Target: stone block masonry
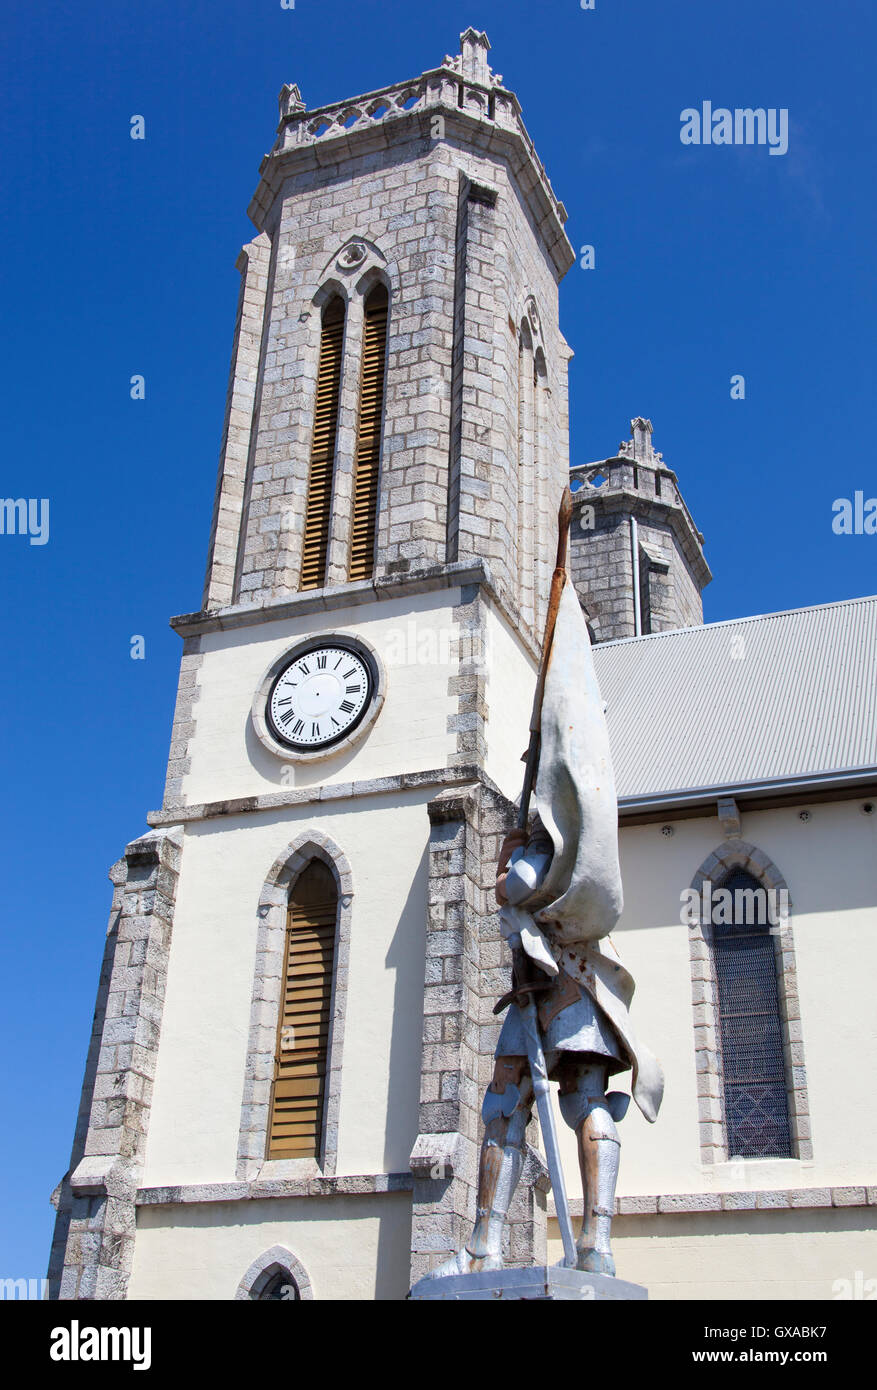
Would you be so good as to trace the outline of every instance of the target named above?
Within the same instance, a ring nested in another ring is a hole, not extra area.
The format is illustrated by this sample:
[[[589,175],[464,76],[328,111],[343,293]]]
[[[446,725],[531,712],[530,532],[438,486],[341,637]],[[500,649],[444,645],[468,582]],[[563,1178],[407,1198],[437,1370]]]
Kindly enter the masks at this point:
[[[204,604],[211,612],[240,602],[262,608],[298,590],[323,303],[337,293],[347,306],[327,584],[345,582],[357,419],[359,308],[363,290],[380,279],[388,286],[390,300],[374,577],[406,573],[455,560],[487,559],[503,593],[533,621],[532,594],[546,592],[544,544],[549,543],[568,464],[567,365],[570,354],[557,324],[557,283],[575,258],[562,229],[565,212],[554,197],[524,128],[516,100],[484,64],[446,58],[442,67],[412,83],[309,114],[287,88],[280,130],[250,211],[261,233],[241,254],[242,286]],[[522,453],[519,414],[519,335],[526,318],[540,325],[540,386],[527,451]],[[522,555],[520,535],[534,529],[538,542]],[[466,40],[473,52],[487,43],[479,36]]]
[[[144,1156],[160,1030],[182,844],[182,828],[176,827],[151,832],[127,846],[124,857],[112,868],[113,901],[70,1169],[59,1186],[56,1224],[49,1269],[49,1296],[65,1300],[124,1299],[132,1266],[136,1223],[136,1196]]]
[[[571,530],[570,565],[573,581],[589,620],[593,639],[602,642],[703,624],[702,590],[712,578],[703,554],[703,537],[698,531],[679,490],[677,478],[651,446],[651,422],[638,417],[631,422],[632,442],[620,445],[618,455],[595,464],[577,467],[571,471],[575,509]]]
[[[510,959],[501,938],[493,890],[500,843],[514,816],[513,803],[482,783],[442,791],[429,803],[430,827],[428,908],[419,1133],[411,1157],[413,1186],[411,1280],[413,1284],[467,1242],[474,1222],[483,1093],[490,1081],[500,1022],[492,1013],[493,1006],[508,986]],[[524,1264],[543,1258],[545,1245],[547,1173],[537,1153],[531,1148],[507,1223],[505,1256],[511,1263]]]

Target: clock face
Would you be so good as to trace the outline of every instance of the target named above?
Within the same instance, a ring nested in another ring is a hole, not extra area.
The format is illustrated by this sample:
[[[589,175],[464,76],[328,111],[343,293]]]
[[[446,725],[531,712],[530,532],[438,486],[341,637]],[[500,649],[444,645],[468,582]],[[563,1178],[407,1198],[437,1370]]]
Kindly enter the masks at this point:
[[[365,655],[351,646],[336,644],[316,644],[297,654],[279,674],[268,698],[267,714],[272,733],[283,743],[295,749],[310,750],[328,746],[345,738],[359,723],[369,705],[374,685],[371,665]]]

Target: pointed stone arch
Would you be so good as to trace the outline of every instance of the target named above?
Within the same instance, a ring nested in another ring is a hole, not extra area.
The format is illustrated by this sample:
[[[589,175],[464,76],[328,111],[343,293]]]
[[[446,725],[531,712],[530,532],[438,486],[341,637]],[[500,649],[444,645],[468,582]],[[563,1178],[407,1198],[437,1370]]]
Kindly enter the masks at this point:
[[[338,245],[324,265],[320,277],[321,283],[326,277],[331,276],[352,285],[358,285],[363,275],[373,267],[385,272],[388,264],[385,256],[378,245],[365,236],[354,234]]]
[[[353,894],[353,878],[347,858],[337,844],[321,831],[311,828],[302,830],[273,862],[260,893],[257,914],[256,956],[236,1174],[239,1180],[252,1181],[261,1173],[279,1177],[334,1176],[337,1162],[339,1106]],[[287,912],[290,894],[302,870],[316,858],[331,871],[338,893],[338,905],[321,1159],[266,1160],[266,1155],[278,1014],[281,997]]]
[[[729,838],[712,851],[702,863],[693,878],[690,886],[699,892],[707,879],[715,883],[735,869],[745,869],[766,888],[789,892],[787,882],[778,868],[766,854],[755,846],[739,838]],[[791,909],[791,896],[788,903]]]
[[[700,896],[707,881],[718,887],[733,870],[744,870],[765,889],[784,894],[785,912],[778,924],[769,928],[777,943],[778,992],[788,1090],[789,1118],[795,1160],[810,1160],[813,1155],[794,944],[791,891],[780,869],[763,850],[734,835],[717,846],[698,867],[689,886]],[[727,1150],[718,1020],[717,990],[712,947],[711,924],[698,920],[688,924],[694,1020],[695,1053],[698,1083],[698,1107],[701,1157],[704,1164],[722,1163],[734,1157]]]
[[[263,1253],[251,1264],[239,1284],[235,1294],[235,1300],[257,1301],[271,1282],[279,1275],[287,1276],[295,1289],[298,1300],[314,1300],[314,1294],[310,1279],[304,1266],[287,1247],[275,1245]]]

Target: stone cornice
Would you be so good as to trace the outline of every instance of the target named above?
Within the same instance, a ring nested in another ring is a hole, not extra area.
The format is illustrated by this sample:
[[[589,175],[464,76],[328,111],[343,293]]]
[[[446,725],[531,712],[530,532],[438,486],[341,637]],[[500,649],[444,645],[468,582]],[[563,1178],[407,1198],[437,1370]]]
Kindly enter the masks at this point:
[[[677,537],[701,589],[709,583],[713,577],[702,551],[703,536],[698,530],[680,494],[678,501],[656,496],[649,496],[633,488],[607,484],[595,489],[580,488],[572,494],[574,508],[587,504],[608,513],[615,511],[638,517],[660,520],[671,526]],[[662,470],[662,474],[676,482],[675,475],[669,470]],[[622,459],[617,462],[631,463]]]
[[[506,157],[526,197],[534,204],[534,218],[560,279],[575,262],[575,253],[564,231],[567,210],[556,197],[521,116],[521,106],[513,92],[495,83],[484,83],[443,64],[408,83],[399,83],[309,111],[295,102],[282,114],[275,146],[260,163],[260,180],[247,213],[259,231],[264,230],[285,179],[302,171],[335,166],[346,159],[388,147],[419,122],[441,112],[446,127],[442,140],[452,135],[482,152]],[[405,108],[404,101],[413,99],[413,104]]]
[[[845,1209],[877,1206],[877,1185],[805,1188],[751,1189],[740,1191],[663,1194],[619,1197],[616,1201],[616,1216],[678,1215],[777,1210],[823,1209],[828,1208]],[[582,1215],[582,1199],[571,1199],[569,1203],[571,1216]],[[549,1217],[557,1219],[552,1200],[549,1206]]]
[[[478,765],[472,764],[408,772],[384,777],[280,791],[151,812],[146,815],[147,823],[154,827],[169,826],[224,817],[281,810],[302,805],[333,802],[384,794],[418,790],[422,788],[457,786],[479,782],[500,796],[502,792]]]
[[[311,1197],[370,1196],[412,1191],[413,1177],[410,1172],[384,1174],[346,1175],[327,1177],[241,1181],[168,1186],[140,1187],[136,1194],[136,1206],[180,1205],[272,1199]]]
[[[540,647],[536,636],[523,619],[510,597],[497,586],[486,562],[463,561],[419,569],[403,575],[393,575],[329,586],[323,589],[300,592],[259,605],[237,605],[176,616],[170,619],[170,626],[183,638],[308,615],[315,612],[335,613],[339,609],[445,589],[475,585],[480,586],[503,615],[530,655],[538,659]]]

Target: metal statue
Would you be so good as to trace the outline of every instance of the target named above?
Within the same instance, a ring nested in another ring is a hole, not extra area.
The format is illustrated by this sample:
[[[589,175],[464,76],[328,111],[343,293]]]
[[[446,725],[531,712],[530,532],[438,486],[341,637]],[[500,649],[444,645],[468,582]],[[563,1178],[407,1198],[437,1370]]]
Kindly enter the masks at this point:
[[[627,1111],[630,1095],[608,1089],[609,1077],[630,1070],[632,1096],[647,1120],[655,1121],[664,1089],[660,1064],[635,1038],[628,1012],[635,985],[608,936],[623,910],[617,835],[617,802],[603,705],[597,684],[586,623],[566,567],[571,498],[567,488],[560,508],[558,549],[532,717],[518,825],[504,839],[497,867],[496,893],[503,935],[513,950],[513,981],[494,1012],[509,1008],[497,1043],[494,1077],[485,1095],[476,1223],[469,1243],[429,1277],[503,1268],[503,1229],[523,1164],[527,1123],[536,1102],[564,1251],[564,1264],[594,1274],[615,1275],[610,1235],[619,1163],[618,1123]],[[583,1222],[577,1241],[573,1236],[550,1103],[549,1078],[558,1081],[560,1114],[576,1135],[583,1192]]]

